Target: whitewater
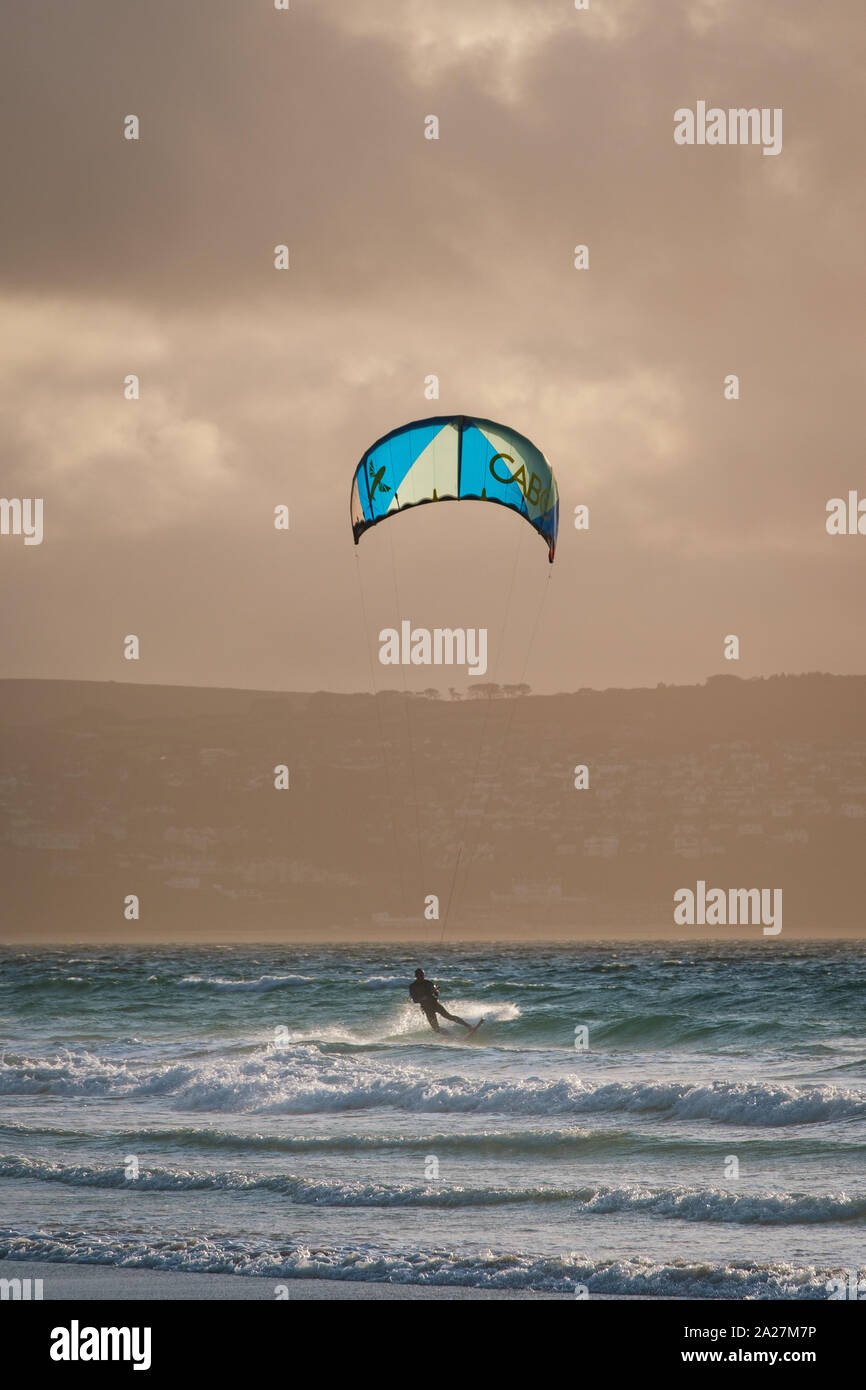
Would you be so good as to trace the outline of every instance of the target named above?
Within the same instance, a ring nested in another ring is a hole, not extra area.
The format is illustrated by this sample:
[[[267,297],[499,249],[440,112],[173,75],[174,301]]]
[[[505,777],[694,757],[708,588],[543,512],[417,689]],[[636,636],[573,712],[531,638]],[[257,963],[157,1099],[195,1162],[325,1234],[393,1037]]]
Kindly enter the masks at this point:
[[[419,954],[406,946],[354,948],[4,949],[0,957],[0,1257],[147,1268],[445,1285],[670,1296],[793,1299],[827,1298],[827,1281],[862,1269],[866,1215],[866,1077],[862,1002],[866,955],[860,943],[737,942],[726,945],[466,946]],[[455,1024],[437,1038],[408,999],[408,984],[417,964],[438,980],[448,1009],[483,1026],[470,1045]]]

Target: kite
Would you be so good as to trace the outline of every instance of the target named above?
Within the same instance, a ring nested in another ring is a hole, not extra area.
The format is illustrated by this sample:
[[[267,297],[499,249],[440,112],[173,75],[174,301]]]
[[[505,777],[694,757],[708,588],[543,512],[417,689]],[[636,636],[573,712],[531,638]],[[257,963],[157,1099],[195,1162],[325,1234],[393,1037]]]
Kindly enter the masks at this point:
[[[512,428],[482,418],[454,415],[423,419],[398,427],[375,442],[364,454],[356,468],[351,491],[351,522],[356,546],[364,532],[398,512],[426,503],[469,500],[497,503],[521,515],[546,542],[550,564],[554,561],[559,513],[558,488],[550,465],[532,442]]]

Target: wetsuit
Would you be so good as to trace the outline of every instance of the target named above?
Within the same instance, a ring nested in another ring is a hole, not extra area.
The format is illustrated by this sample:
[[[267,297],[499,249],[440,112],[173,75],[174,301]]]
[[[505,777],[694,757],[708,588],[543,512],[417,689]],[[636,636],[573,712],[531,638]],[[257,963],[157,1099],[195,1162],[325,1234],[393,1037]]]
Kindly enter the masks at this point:
[[[439,1001],[439,992],[434,982],[426,978],[414,980],[409,987],[410,998],[421,1007],[433,1031],[441,1031],[437,1018],[437,1014],[451,1021],[455,1021],[467,1028],[471,1026],[462,1019],[448,1012]]]

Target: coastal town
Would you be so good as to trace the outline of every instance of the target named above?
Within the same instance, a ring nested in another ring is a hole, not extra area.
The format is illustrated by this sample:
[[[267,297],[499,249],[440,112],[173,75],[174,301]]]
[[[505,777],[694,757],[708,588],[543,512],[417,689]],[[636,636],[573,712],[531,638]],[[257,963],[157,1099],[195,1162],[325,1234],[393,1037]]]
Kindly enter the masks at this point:
[[[137,898],[141,913],[125,926],[131,938],[234,928],[256,935],[402,936],[446,921],[457,934],[490,933],[641,932],[669,926],[671,895],[679,884],[703,877],[729,884],[784,886],[787,930],[830,921],[843,933],[859,922],[863,899],[853,871],[866,848],[866,679],[817,675],[747,681],[715,676],[701,686],[579,692],[545,697],[491,686],[482,693],[291,694],[56,681],[0,681],[0,840],[10,931],[118,932],[127,896]],[[433,922],[424,920],[428,895],[438,900]]]

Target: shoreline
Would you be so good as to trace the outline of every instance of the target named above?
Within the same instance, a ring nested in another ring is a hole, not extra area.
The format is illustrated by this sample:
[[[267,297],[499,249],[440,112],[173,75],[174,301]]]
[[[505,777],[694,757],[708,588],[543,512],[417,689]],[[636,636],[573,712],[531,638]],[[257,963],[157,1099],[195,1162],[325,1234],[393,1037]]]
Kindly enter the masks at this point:
[[[247,1275],[127,1267],[108,1265],[6,1259],[0,1261],[0,1279],[43,1280],[42,1301],[228,1301],[247,1300],[270,1301],[350,1301],[427,1300],[458,1301],[477,1300],[576,1301],[571,1293],[509,1288],[489,1289],[458,1285],[423,1285],[354,1280]],[[694,1301],[689,1299],[665,1300],[656,1295],[625,1295],[597,1294],[584,1301]],[[281,1299],[276,1298],[276,1289],[283,1284],[289,1293]],[[32,1281],[30,1300],[34,1302]]]

